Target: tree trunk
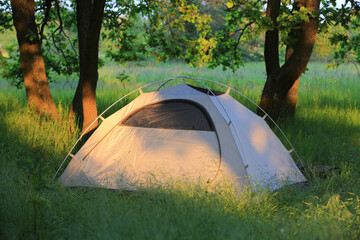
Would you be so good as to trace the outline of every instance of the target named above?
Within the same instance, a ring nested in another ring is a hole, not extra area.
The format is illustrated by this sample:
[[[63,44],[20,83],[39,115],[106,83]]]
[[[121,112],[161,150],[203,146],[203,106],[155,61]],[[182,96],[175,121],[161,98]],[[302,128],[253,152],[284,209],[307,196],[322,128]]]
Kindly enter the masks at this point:
[[[267,76],[267,80],[264,87],[260,103],[260,107],[266,111],[276,122],[280,115],[281,108],[286,95],[295,82],[304,71],[310,58],[314,44],[316,40],[316,36],[318,25],[318,16],[313,17],[309,16],[309,21],[303,21],[298,39],[298,40],[290,57],[281,68],[273,72]],[[320,0],[309,0],[306,3],[306,9],[319,13]],[[269,59],[265,58],[266,63]],[[272,47],[278,47],[277,45]]]
[[[88,0],[78,0],[77,3],[78,28],[80,60],[80,76],[78,86],[72,104],[72,108],[77,117],[82,123],[82,133],[89,133],[97,127],[97,121],[86,131],[86,130],[97,117],[96,98],[96,89],[98,77],[98,52],[101,26],[104,12],[105,0],[94,0],[91,7]]]
[[[92,1],[86,0],[77,0],[76,3],[77,25],[78,34],[79,54],[80,71],[78,84],[76,90],[72,103],[70,111],[69,116],[70,121],[73,121],[75,117],[76,124],[82,128],[84,119],[83,114],[82,91],[82,85],[85,71],[86,55],[86,44],[87,32],[89,27],[91,16],[92,5]]]
[[[33,0],[11,0],[11,4],[13,15],[13,20],[17,35],[20,53],[20,62],[22,73],[23,75],[27,98],[30,108],[36,110],[42,115],[58,118],[58,113],[51,94],[45,71],[45,68],[41,50],[41,45],[35,21],[35,4]]]
[[[274,29],[266,32],[264,50],[264,54],[266,69],[267,76],[268,76],[275,71],[276,71],[280,68],[279,57],[279,32],[277,28],[278,23],[277,22],[277,17],[279,16],[280,6],[280,0],[268,0],[268,3],[266,11],[266,17],[271,18],[271,19],[273,23]]]
[[[264,55],[265,61],[266,71],[268,78],[274,72],[280,70],[279,55],[279,49],[278,51],[279,43],[279,32],[277,28],[277,17],[279,16],[280,4],[280,0],[268,0],[266,12],[266,17],[271,19],[273,24],[274,30],[267,30],[265,37]],[[274,90],[273,89],[277,86],[273,86],[273,81],[266,81],[265,86],[263,92],[264,97],[264,92],[270,92],[266,96],[271,94]],[[264,110],[268,112],[270,107],[270,99],[263,98],[262,96],[260,105]],[[258,108],[258,114],[263,115],[264,113]],[[274,100],[275,102],[275,97]]]
[[[298,77],[290,89],[287,93],[282,104],[281,109],[281,113],[280,117],[294,117],[296,108],[298,93],[299,79]]]
[[[292,86],[287,93],[282,104],[281,109],[280,117],[286,117],[286,116],[290,117],[294,117],[296,108],[298,91],[299,79],[300,78],[297,78]],[[293,52],[290,46],[287,46],[285,58],[285,61],[289,61],[288,60]]]
[[[280,117],[294,117],[296,108],[298,92],[299,81],[299,77],[297,79],[287,93],[282,104],[281,109]],[[294,0],[294,5],[292,11],[298,11],[301,7],[305,6],[306,0]],[[293,52],[292,46],[288,45],[286,49],[285,62],[289,59]],[[300,33],[299,29],[294,29],[289,33],[289,37],[293,39],[298,37]]]
[[[89,125],[97,118],[96,95],[96,89],[98,78],[98,60],[99,58],[98,53],[99,45],[100,33],[102,22],[104,12],[105,0],[95,0],[93,6],[90,23],[87,35],[86,46],[86,57],[85,70],[83,82],[83,101],[84,117],[83,128],[82,132],[84,132]],[[87,131],[88,133],[97,127],[97,121]]]

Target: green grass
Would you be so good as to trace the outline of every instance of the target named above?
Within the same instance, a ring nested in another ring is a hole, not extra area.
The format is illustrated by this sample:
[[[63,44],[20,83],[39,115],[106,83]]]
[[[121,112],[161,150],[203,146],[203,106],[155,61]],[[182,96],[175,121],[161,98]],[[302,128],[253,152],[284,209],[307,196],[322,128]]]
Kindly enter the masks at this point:
[[[79,132],[70,132],[66,116],[76,84],[76,77],[50,85],[62,117],[62,121],[44,121],[28,110],[23,90],[17,91],[1,79],[0,102],[0,239],[230,239],[360,239],[360,231],[360,81],[355,68],[348,66],[341,69],[326,71],[324,64],[312,63],[300,81],[298,108],[295,118],[283,120],[280,125],[293,143],[303,161],[313,165],[324,164],[340,168],[342,173],[324,178],[318,178],[318,183],[312,181],[308,189],[285,188],[278,192],[246,192],[241,196],[236,196],[229,188],[212,194],[193,186],[150,189],[134,193],[116,192],[101,190],[64,189],[52,180],[52,176],[74,142]],[[265,79],[264,65],[260,63],[249,63],[235,73],[220,70],[192,69],[180,63],[162,64],[142,63],[123,66],[108,64],[101,70],[97,96],[99,111],[103,111],[106,107],[129,91],[148,82],[183,75],[196,76],[219,81],[230,85],[258,102]],[[119,83],[115,76],[125,70],[131,82]],[[235,94],[234,96],[251,108],[251,104]],[[128,99],[115,108],[120,108]]]

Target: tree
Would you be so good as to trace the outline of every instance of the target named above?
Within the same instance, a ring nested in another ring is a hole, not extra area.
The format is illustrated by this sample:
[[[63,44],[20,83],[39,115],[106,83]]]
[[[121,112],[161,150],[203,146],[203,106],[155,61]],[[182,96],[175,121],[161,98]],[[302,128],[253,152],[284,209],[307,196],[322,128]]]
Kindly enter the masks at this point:
[[[100,34],[104,11],[105,4],[105,0],[95,0],[93,2],[86,0],[77,0],[76,5],[78,37],[79,41],[80,74],[79,81],[73,100],[70,113],[71,118],[75,112],[76,118],[76,122],[81,124],[83,134],[89,126],[97,117],[96,94],[96,89],[98,78],[98,64],[99,58],[98,54]],[[87,132],[91,131],[97,127],[97,122],[95,122]]]
[[[296,36],[296,42],[292,50],[288,49],[286,60],[283,66],[279,67],[279,61],[277,49],[279,45],[279,34],[277,28],[278,24],[277,20],[279,16],[280,0],[268,0],[267,13],[267,17],[271,18],[274,25],[275,29],[266,32],[265,45],[265,59],[267,75],[267,79],[261,96],[260,107],[264,110],[276,121],[280,115],[282,107],[293,114],[295,108],[298,83],[298,79],[305,70],[308,62],[311,56],[312,50],[316,40],[316,35],[318,31],[319,12],[320,0],[296,0],[294,7],[295,11],[306,8],[307,15],[308,19],[305,19],[301,24],[300,29],[289,33]]]
[[[340,10],[335,8],[336,1],[330,0],[322,1],[324,7],[320,10],[320,0],[297,0],[291,1],[271,0],[263,1],[251,0],[247,1],[237,0],[228,0],[220,4],[226,5],[225,26],[217,29],[210,29],[205,26],[194,28],[185,27],[194,22],[210,25],[213,20],[211,15],[207,14],[202,9],[206,8],[207,1],[198,2],[194,1],[177,0],[169,2],[152,2],[146,1],[150,22],[150,45],[155,48],[161,61],[170,57],[177,57],[185,51],[180,51],[178,42],[184,43],[187,48],[185,56],[181,56],[193,66],[200,66],[206,64],[211,68],[222,66],[224,70],[228,68],[235,70],[242,64],[246,53],[241,47],[249,41],[259,36],[261,32],[265,31],[264,56],[267,77],[261,98],[260,105],[276,122],[280,116],[294,116],[296,106],[299,78],[304,72],[311,56],[318,30],[325,31],[327,26],[332,24],[346,26],[345,29],[359,29],[359,3],[354,0],[347,0]],[[349,51],[358,52],[360,36],[356,35],[344,34],[332,38],[333,43],[339,43],[343,46],[336,54],[336,59],[343,59]],[[280,46],[286,46],[285,63],[280,65]],[[188,31],[192,31],[191,38],[179,33]],[[349,2],[352,8],[346,7]],[[263,12],[266,3],[266,13]],[[172,39],[164,42],[165,38]],[[262,110],[257,112],[262,115]]]
[[[267,79],[259,105],[276,121],[281,114],[293,115],[295,111],[299,78],[306,68],[315,42],[319,23],[321,29],[330,24],[339,24],[350,30],[359,27],[359,4],[354,0],[347,0],[355,10],[350,9],[344,5],[339,11],[330,7],[336,3],[331,0],[323,1],[323,9],[319,9],[320,0],[296,0],[292,1],[269,0],[265,1],[253,0],[222,0],[214,3],[210,0],[205,1],[191,0],[157,1],[146,0],[138,2],[132,0],[112,1],[105,4],[105,0],[96,0],[92,1],[76,0],[76,11],[71,11],[69,7],[60,7],[58,0],[40,0],[40,13],[43,19],[39,32],[40,37],[35,38],[31,37],[30,42],[39,38],[37,56],[41,56],[41,42],[45,39],[45,46],[50,49],[51,45],[43,32],[48,20],[52,18],[53,29],[51,36],[54,47],[61,57],[44,57],[46,64],[56,71],[70,73],[79,70],[79,83],[72,104],[71,118],[75,116],[78,123],[83,125],[83,132],[97,116],[96,103],[96,88],[98,76],[98,45],[102,23],[106,29],[102,36],[113,40],[118,50],[106,52],[108,56],[117,61],[138,60],[150,48],[159,61],[180,57],[193,66],[207,65],[212,68],[219,66],[235,70],[242,64],[248,50],[244,49],[247,43],[258,37],[261,32],[266,32],[264,53]],[[73,42],[65,33],[62,13],[72,17],[76,12],[79,46],[79,58],[67,50],[74,49]],[[339,43],[347,50],[358,52],[359,39],[358,32],[352,35],[346,34],[335,35],[331,40],[335,43]],[[134,19],[139,14],[147,15],[143,22],[147,25],[147,36],[141,34],[147,41],[148,46],[144,46],[145,40],[135,41],[136,37],[130,30]],[[286,45],[285,63],[280,67],[279,46]],[[0,18],[3,26],[8,26],[8,15],[2,14]],[[349,51],[338,51],[339,60],[344,58]],[[37,33],[35,19],[33,23],[31,33]],[[25,3],[25,1],[13,0],[12,2]],[[62,62],[63,67],[59,68],[57,62]],[[63,1],[65,6],[73,2]],[[46,77],[43,73],[41,78],[46,82]],[[7,1],[0,1],[4,7]],[[215,11],[211,6],[219,6]],[[267,11],[264,15],[265,3]],[[339,12],[340,18],[334,14]],[[217,19],[216,25],[212,19]],[[1,13],[6,7],[0,9]],[[51,103],[52,99],[45,101]],[[38,36],[31,34],[26,36]]]
[[[27,99],[31,109],[32,108],[42,114],[50,115],[53,117],[58,118],[57,110],[50,92],[49,86],[46,75],[44,62],[42,57],[41,44],[35,20],[35,4],[33,0],[11,0],[11,5],[13,13],[13,21],[17,33],[20,55],[20,64],[26,90]]]
[[[64,2],[62,8],[57,0],[46,0],[39,3],[38,7],[38,11],[42,17],[41,24],[37,25],[35,19],[35,0],[28,1],[15,0],[11,2],[13,21],[17,33],[20,52],[21,72],[22,78],[20,82],[24,82],[30,107],[35,109],[42,113],[48,113],[57,118],[58,114],[50,92],[45,66],[42,53],[42,43],[45,39],[45,52],[46,66],[59,74],[71,74],[77,71],[78,67],[78,60],[80,63],[80,72],[79,83],[74,98],[69,116],[76,114],[77,123],[83,127],[83,131],[97,118],[96,97],[96,88],[98,77],[98,50],[101,26],[103,19],[105,0],[100,0],[88,1],[80,0],[76,1],[77,11],[77,24],[79,44],[79,60],[76,59],[77,52],[74,46],[74,41],[65,33],[64,26],[70,28],[74,23],[72,20],[72,15],[75,11],[69,9],[72,3]],[[11,63],[7,65],[8,69],[4,74],[19,76],[17,68],[14,68]],[[9,22],[8,14],[2,14],[1,19],[7,24],[4,28],[9,28],[12,26]],[[44,31],[47,26],[49,37],[47,38]],[[89,131],[97,126],[96,122]],[[4,4],[2,10],[8,7]],[[15,84],[19,86],[19,81]]]

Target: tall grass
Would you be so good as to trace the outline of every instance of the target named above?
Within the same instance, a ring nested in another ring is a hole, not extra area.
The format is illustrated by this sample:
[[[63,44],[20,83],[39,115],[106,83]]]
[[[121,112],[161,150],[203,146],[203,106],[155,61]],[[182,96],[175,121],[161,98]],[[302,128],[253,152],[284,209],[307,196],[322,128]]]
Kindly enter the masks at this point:
[[[298,109],[295,118],[283,120],[280,124],[305,162],[312,165],[327,164],[341,169],[341,174],[331,174],[325,178],[318,177],[318,183],[312,181],[308,189],[285,188],[277,192],[245,192],[240,196],[228,189],[216,192],[207,192],[195,186],[147,189],[135,193],[113,192],[106,190],[64,189],[51,179],[54,172],[76,139],[78,132],[71,132],[67,123],[67,114],[76,83],[76,77],[70,78],[64,87],[64,81],[50,85],[61,116],[61,121],[44,121],[27,108],[26,100],[22,91],[16,91],[1,81],[4,87],[0,92],[0,238],[7,239],[218,239],[360,239],[360,189],[359,185],[360,171],[360,81],[354,68],[349,67],[342,69],[327,71],[323,64],[313,63],[300,81]],[[265,79],[265,73],[262,63],[251,63],[234,73],[220,70],[192,69],[180,63],[162,64],[131,64],[120,66],[109,63],[100,72],[99,88],[97,93],[100,112],[113,102],[134,88],[152,81],[183,75],[202,77],[228,84],[258,102]],[[119,83],[115,76],[125,71],[131,81]],[[233,95],[250,107],[246,99]],[[118,108],[127,103],[129,99],[120,103]]]

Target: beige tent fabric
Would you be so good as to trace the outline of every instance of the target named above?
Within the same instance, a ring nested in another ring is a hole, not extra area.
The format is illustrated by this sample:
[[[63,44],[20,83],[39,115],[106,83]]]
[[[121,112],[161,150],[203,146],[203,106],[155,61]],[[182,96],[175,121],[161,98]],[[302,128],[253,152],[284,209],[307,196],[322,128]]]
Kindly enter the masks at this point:
[[[248,174],[253,185],[272,189],[276,189],[280,187],[286,182],[295,183],[307,181],[295,164],[289,152],[283,145],[264,120],[264,119],[255,114],[238,102],[228,94],[224,94],[212,100],[219,110],[225,119],[231,120],[230,128],[235,141],[245,165],[248,165]]]
[[[197,182],[203,185],[214,177],[216,173],[219,161],[218,145],[215,133],[210,131],[189,131],[166,129],[160,129],[142,128],[123,126],[116,126],[99,144],[84,160],[76,160],[80,163],[76,171],[68,174],[69,179],[76,178],[80,170],[89,178],[103,187],[115,189],[124,188],[129,189],[133,189],[139,186],[146,186],[150,184],[156,185],[172,181],[190,181]]]
[[[274,189],[282,186],[285,182],[300,182],[306,180],[296,166],[288,152],[264,121],[235,100],[228,94],[216,96],[210,96],[183,84],[159,91],[142,94],[129,104],[106,119],[78,152],[69,164],[59,180],[64,186],[97,186],[115,189],[134,189],[145,186],[154,185],[163,185],[177,181],[183,181],[192,182],[204,187],[209,183],[216,184],[224,180],[229,181],[237,187],[250,186],[259,186]],[[124,126],[120,123],[130,114],[147,105],[171,99],[180,99],[193,101],[205,108],[213,121],[216,131],[180,130]]]

